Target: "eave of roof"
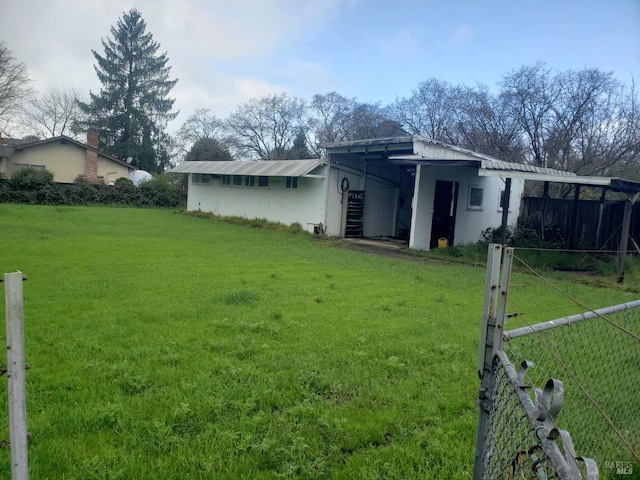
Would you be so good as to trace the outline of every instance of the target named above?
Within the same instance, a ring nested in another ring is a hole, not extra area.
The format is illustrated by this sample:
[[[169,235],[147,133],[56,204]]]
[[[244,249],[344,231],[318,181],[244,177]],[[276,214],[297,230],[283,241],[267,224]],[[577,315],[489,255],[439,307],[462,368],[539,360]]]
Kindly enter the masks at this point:
[[[468,159],[465,151],[464,157],[458,160],[450,159],[425,158],[421,155],[397,155],[389,157],[389,161],[394,163],[433,166],[478,167],[478,176],[506,177],[526,180],[574,184],[606,188],[617,191],[628,193],[640,192],[640,183],[615,177],[579,176],[574,173],[529,165],[503,161],[478,154],[479,158],[475,160]]]
[[[474,152],[466,152],[457,159],[453,154],[453,158],[448,151],[447,158],[438,158],[432,155],[425,156],[420,154],[406,155],[393,155],[389,157],[389,161],[394,163],[435,166],[478,167],[480,176],[485,176],[494,175],[486,172],[498,172],[496,176],[504,176],[506,172],[517,172],[531,176],[536,175],[544,175],[555,179],[569,177],[575,177],[574,173],[510,162],[502,161],[481,154],[472,155],[468,154]]]
[[[358,153],[381,152],[391,152],[401,150],[412,149],[414,140],[422,138],[414,135],[413,136],[391,137],[359,140],[335,142],[319,144],[319,148],[325,148],[327,152],[332,154],[341,153]]]
[[[187,161],[171,169],[168,173],[180,173],[187,174],[191,173],[200,174],[266,176],[272,177],[281,176],[300,177],[308,175],[319,166],[326,164],[325,160],[319,159],[308,159],[306,160],[283,160],[261,161]]]

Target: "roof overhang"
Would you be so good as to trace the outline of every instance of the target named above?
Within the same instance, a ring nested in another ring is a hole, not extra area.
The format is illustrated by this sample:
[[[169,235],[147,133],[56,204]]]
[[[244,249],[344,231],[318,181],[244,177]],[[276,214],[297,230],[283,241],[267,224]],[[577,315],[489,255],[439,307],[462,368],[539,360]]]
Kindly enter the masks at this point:
[[[405,136],[401,137],[379,138],[373,139],[346,141],[320,144],[319,147],[327,150],[327,154],[368,154],[372,153],[389,154],[394,152],[409,151],[413,151],[413,143],[417,136]]]
[[[439,158],[435,151],[428,155],[391,155],[388,160],[393,163],[432,166],[474,167],[478,169],[478,176],[511,178],[534,181],[562,183],[598,187],[628,193],[640,192],[640,182],[635,182],[614,177],[580,176],[570,172],[566,172],[553,169],[502,161],[489,157],[470,159],[466,151],[458,158],[451,158],[452,150]]]
[[[260,176],[276,177],[281,176],[297,177],[311,176],[312,172],[319,167],[327,163],[321,159],[310,159],[308,160],[283,160],[261,161],[186,161],[167,172],[169,173],[192,174],[235,175]]]
[[[479,169],[478,176],[491,176],[517,178],[526,180],[572,184],[597,187],[628,193],[633,193],[640,192],[640,182],[636,182],[613,177],[583,176],[576,175],[559,177],[554,175],[549,175],[521,172],[512,172],[506,173],[493,170],[487,170]]]
[[[479,175],[484,176],[510,176],[514,179],[516,174],[531,177],[530,180],[535,176],[545,176],[555,179],[552,181],[563,181],[559,179],[575,177],[574,173],[529,165],[503,161],[486,156],[477,156],[464,152],[457,153],[456,150],[451,150],[447,149],[440,153],[441,147],[437,147],[435,150],[431,150],[426,154],[400,155],[393,155],[389,157],[389,161],[394,163],[433,166],[476,167],[479,171]]]

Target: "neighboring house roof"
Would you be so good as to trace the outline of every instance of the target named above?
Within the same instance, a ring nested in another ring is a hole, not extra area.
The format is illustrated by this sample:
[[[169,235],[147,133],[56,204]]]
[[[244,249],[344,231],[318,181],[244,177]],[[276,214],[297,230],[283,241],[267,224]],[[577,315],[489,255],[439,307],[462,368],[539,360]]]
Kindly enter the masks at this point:
[[[306,160],[282,160],[260,161],[187,161],[170,170],[168,173],[192,173],[201,174],[234,175],[267,176],[272,177],[280,176],[301,177],[309,174],[319,166],[327,163],[323,160],[319,159],[310,159]]]
[[[0,146],[0,158],[10,158],[14,152],[14,148],[7,146]]]
[[[43,140],[39,140],[30,142],[17,144],[12,147],[13,150],[23,150],[32,147],[51,143],[60,142],[60,141],[70,143],[78,146],[85,150],[95,151],[99,155],[121,165],[126,167],[131,170],[136,170],[133,166],[124,161],[105,153],[94,147],[71,138],[64,135],[59,136]]]

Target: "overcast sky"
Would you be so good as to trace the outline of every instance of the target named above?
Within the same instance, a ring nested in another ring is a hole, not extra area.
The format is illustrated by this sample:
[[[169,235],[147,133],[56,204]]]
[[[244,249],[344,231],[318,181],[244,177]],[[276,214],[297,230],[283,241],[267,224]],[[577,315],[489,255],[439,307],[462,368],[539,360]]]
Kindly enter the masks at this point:
[[[506,72],[541,60],[556,71],[593,67],[609,72],[628,85],[640,79],[640,0],[173,0],[0,0],[0,37],[19,60],[25,63],[37,90],[72,87],[97,92],[100,86],[93,68],[92,48],[103,54],[101,38],[112,37],[110,29],[126,11],[137,7],[147,24],[147,30],[168,54],[173,77],[180,79],[172,92],[181,113],[171,127],[174,131],[196,107],[208,107],[222,119],[242,101],[282,92],[309,100],[316,93],[336,92],[362,101],[388,103],[411,92],[419,82],[434,77],[455,84],[474,85],[479,82],[494,88]]]

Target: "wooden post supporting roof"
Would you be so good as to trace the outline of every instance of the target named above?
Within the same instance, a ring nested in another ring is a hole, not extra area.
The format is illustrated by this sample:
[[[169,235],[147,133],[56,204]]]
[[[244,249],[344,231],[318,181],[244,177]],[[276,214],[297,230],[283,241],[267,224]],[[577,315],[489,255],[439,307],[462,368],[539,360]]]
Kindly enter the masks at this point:
[[[570,234],[569,245],[569,249],[573,250],[575,247],[575,240],[576,236],[577,222],[579,202],[579,198],[581,185],[576,183],[575,187],[573,205],[572,213]]]
[[[546,222],[546,216],[549,200],[549,181],[545,181],[544,184],[543,192],[542,211],[540,217],[540,229],[538,239],[538,247],[539,249],[537,253],[538,256],[541,255],[541,249],[544,248],[544,233]]]
[[[622,283],[624,279],[625,262],[627,254],[628,242],[633,206],[640,193],[636,193],[632,196],[627,196],[627,200],[625,202],[624,213],[621,230],[621,235],[618,253],[617,282]]]
[[[596,248],[602,248],[601,242],[602,230],[602,223],[605,203],[607,190],[607,189],[603,187],[600,199],[598,221],[596,233],[596,245],[595,243]]]

